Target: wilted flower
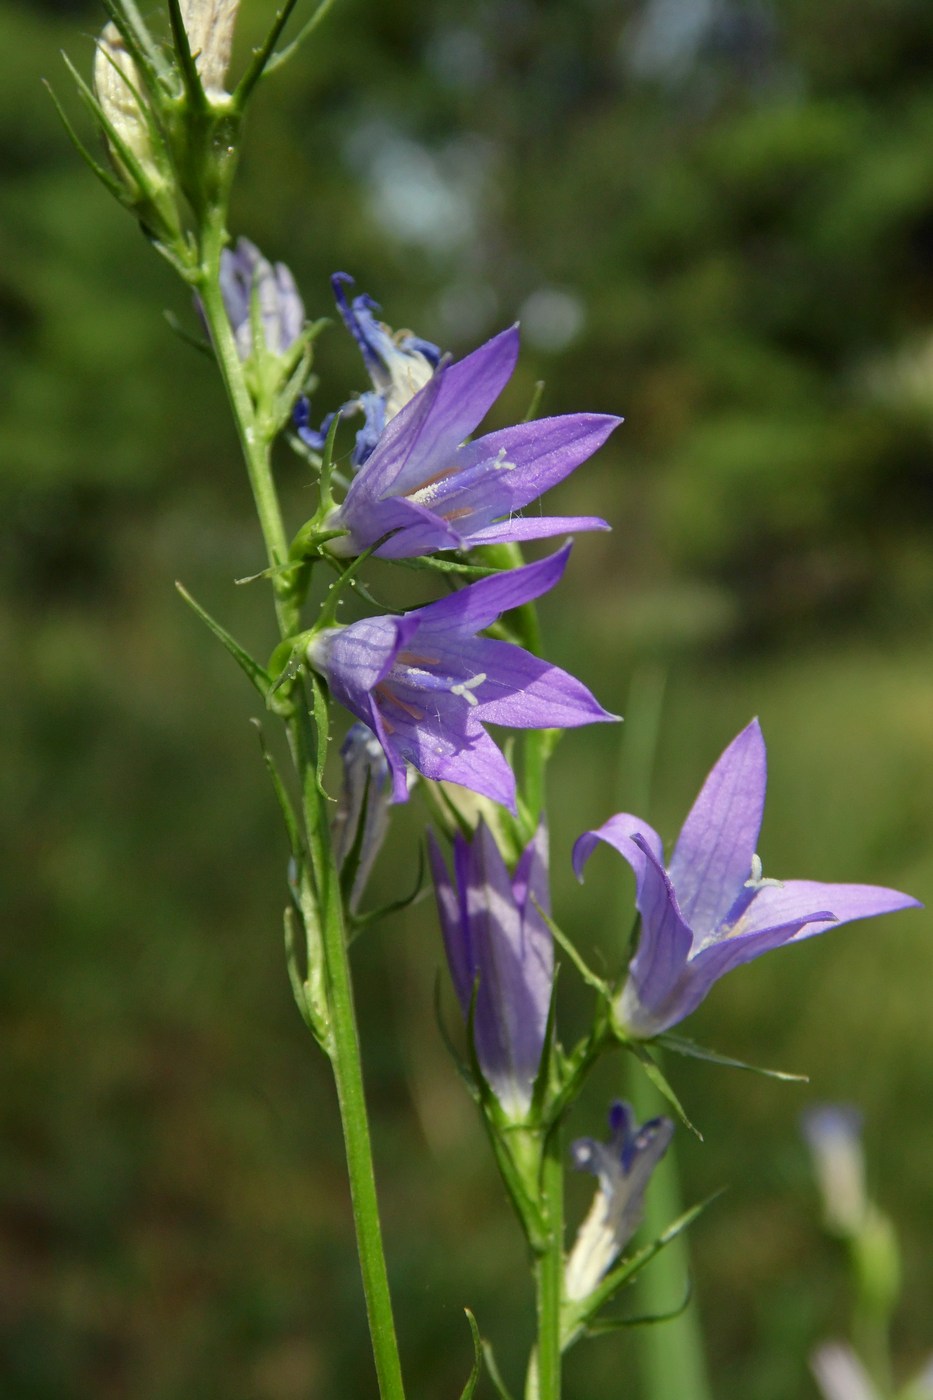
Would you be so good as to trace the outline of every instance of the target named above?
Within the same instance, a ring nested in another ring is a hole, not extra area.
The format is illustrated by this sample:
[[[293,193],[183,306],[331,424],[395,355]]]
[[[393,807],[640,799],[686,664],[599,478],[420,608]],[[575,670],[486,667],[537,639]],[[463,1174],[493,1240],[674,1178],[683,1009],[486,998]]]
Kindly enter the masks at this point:
[[[466,442],[512,375],[518,352],[518,329],[513,326],[458,362],[444,363],[386,425],[369,456],[352,481],[345,499],[327,518],[327,528],[348,532],[330,542],[329,549],[346,557],[361,553],[392,532],[375,552],[385,558],[405,558],[447,549],[467,549],[481,545],[538,538],[575,530],[608,529],[605,521],[595,517],[521,516],[520,511],[571,472],[598,449],[621,420],[610,415],[575,414],[524,423]]]
[[[342,870],[355,847],[357,851],[357,864],[348,903],[351,912],[356,912],[371,870],[387,832],[392,791],[388,765],[382,746],[370,728],[361,723],[354,723],[349,730],[340,749],[343,766],[343,781],[333,825],[334,854],[338,867]]]
[[[829,1104],[812,1107],[801,1117],[802,1132],[812,1154],[814,1168],[822,1198],[824,1217],[828,1229],[843,1235],[851,1235],[858,1231],[864,1222],[868,1205],[864,1176],[864,1156],[861,1137],[862,1114],[852,1106]]]
[[[454,878],[452,882],[436,841],[429,835],[430,858],[441,925],[451,975],[465,1020],[473,1004],[473,1039],[478,1064],[506,1114],[519,1120],[527,1115],[543,1052],[553,978],[553,941],[540,910],[549,910],[547,833],[543,823],[524,851],[511,878],[497,844],[483,820],[470,841],[458,832],[454,840]]]
[[[565,1292],[569,1300],[582,1301],[589,1296],[612,1266],[641,1223],[645,1191],[651,1175],[671,1141],[675,1125],[667,1117],[657,1117],[639,1127],[631,1106],[617,1101],[612,1107],[609,1117],[611,1136],[607,1144],[588,1138],[575,1141],[571,1149],[574,1166],[597,1175],[599,1184],[591,1209],[581,1226],[566,1265]]]
[[[234,250],[224,249],[221,255],[220,285],[226,311],[233,330],[239,355],[242,360],[248,359],[253,351],[252,310],[254,296],[258,299],[258,310],[266,348],[271,354],[285,355],[301,334],[305,321],[305,310],[290,270],[282,263],[270,264],[250,240],[240,237]]]
[[[601,707],[587,688],[566,672],[512,644],[476,635],[505,612],[543,594],[560,580],[569,554],[569,545],[543,561],[485,578],[440,600],[399,617],[377,616],[342,627],[327,627],[312,637],[307,649],[307,662],[325,676],[335,697],[375,732],[385,751],[393,777],[395,801],[407,800],[407,763],[430,779],[456,782],[515,810],[515,781],[511,768],[483,727],[486,722],[516,728],[569,728],[616,718]]]
[[[693,1011],[723,974],[777,946],[817,935],[835,924],[915,906],[919,902],[901,892],[877,886],[764,879],[756,850],[766,789],[766,754],[760,728],[756,719],[730,744],[711,771],[681,831],[667,871],[664,867],[662,839],[644,820],[622,813],[579,838],[572,854],[578,878],[598,840],[613,846],[633,867],[637,884],[636,903],[643,920],[640,941],[615,1010],[620,1026],[634,1038],[648,1038],[676,1024]]]

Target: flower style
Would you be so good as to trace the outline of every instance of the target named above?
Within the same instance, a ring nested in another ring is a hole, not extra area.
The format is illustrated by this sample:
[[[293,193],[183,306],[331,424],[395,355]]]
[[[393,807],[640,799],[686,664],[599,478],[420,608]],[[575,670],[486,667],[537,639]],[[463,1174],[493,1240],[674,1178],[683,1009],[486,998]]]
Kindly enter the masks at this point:
[[[514,774],[483,726],[486,722],[516,728],[569,728],[618,718],[603,709],[584,685],[561,669],[511,643],[477,636],[504,612],[543,594],[561,579],[570,545],[545,560],[481,580],[447,597],[399,617],[379,616],[341,627],[326,627],[312,637],[307,647],[307,662],[326,678],[336,698],[375,732],[385,751],[393,778],[395,802],[407,800],[407,763],[429,779],[454,781],[516,811]]]
[[[862,1115],[856,1108],[847,1105],[825,1104],[812,1107],[802,1116],[801,1125],[803,1135],[812,1155],[814,1169],[822,1198],[824,1217],[827,1228],[844,1236],[854,1235],[864,1224],[868,1207],[865,1183],[864,1155],[861,1138]]]
[[[357,865],[348,902],[351,913],[357,911],[367,881],[388,829],[391,788],[388,764],[382,747],[370,728],[357,721],[350,728],[340,749],[343,766],[343,782],[332,829],[334,853],[338,867],[342,870],[355,847],[357,851]]]
[[[474,996],[473,1033],[475,1052],[481,1070],[507,1116],[523,1120],[531,1105],[534,1084],[543,1054],[553,979],[553,940],[540,910],[549,911],[547,831],[543,823],[523,853],[512,878],[487,824],[482,819],[471,841],[458,832],[454,841],[454,880],[450,878],[437,842],[429,833],[429,851],[439,915],[451,975],[465,1020],[469,1018]]]
[[[385,426],[366,461],[352,480],[345,500],[328,515],[326,528],[347,531],[328,545],[335,554],[352,557],[384,540],[375,553],[386,558],[406,558],[448,549],[462,550],[481,545],[531,539],[580,530],[608,529],[606,522],[596,517],[521,516],[518,512],[563,479],[601,446],[621,420],[607,414],[577,414],[541,419],[494,432],[471,442],[466,442],[510,378],[518,355],[518,329],[512,326],[460,361],[443,363]]]
[[[578,879],[598,840],[610,844],[631,864],[636,876],[636,903],[642,918],[641,938],[615,1009],[620,1028],[634,1039],[650,1038],[681,1021],[700,1004],[719,977],[773,948],[820,934],[833,925],[919,905],[917,900],[895,890],[875,886],[764,879],[756,849],[766,791],[766,753],[757,719],[730,744],[711,771],[681,831],[668,868],[664,870],[662,839],[644,820],[622,813],[579,838],[572,854]]]
[[[609,1118],[611,1136],[608,1144],[585,1138],[575,1141],[571,1149],[574,1166],[598,1176],[599,1185],[589,1213],[581,1226],[566,1265],[565,1290],[568,1300],[583,1301],[590,1295],[617,1259],[641,1222],[645,1190],[652,1173],[666,1151],[674,1131],[674,1124],[667,1117],[658,1117],[638,1127],[632,1108],[627,1103],[617,1102],[611,1108]]]
[[[220,285],[225,307],[234,335],[239,356],[245,362],[253,353],[252,305],[254,296],[258,299],[258,309],[265,347],[269,353],[280,356],[286,355],[301,334],[305,321],[305,310],[290,270],[284,263],[270,264],[250,240],[240,237],[234,250],[224,249],[221,256]]]

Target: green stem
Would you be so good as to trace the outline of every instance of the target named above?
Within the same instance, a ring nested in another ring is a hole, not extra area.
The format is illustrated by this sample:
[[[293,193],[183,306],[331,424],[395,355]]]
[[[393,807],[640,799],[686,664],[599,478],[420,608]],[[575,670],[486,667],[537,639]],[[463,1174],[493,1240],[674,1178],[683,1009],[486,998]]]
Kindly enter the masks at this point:
[[[563,1251],[563,1171],[562,1136],[559,1128],[554,1128],[549,1135],[545,1147],[542,1169],[542,1197],[549,1224],[548,1248],[535,1259],[535,1276],[537,1299],[537,1342],[533,1361],[537,1382],[533,1400],[561,1400],[561,1308],[564,1260]]]
[[[383,1245],[363,1081],[360,1044],[355,1014],[339,880],[331,849],[327,800],[317,784],[317,746],[326,744],[326,734],[316,734],[303,699],[288,726],[290,746],[302,786],[304,815],[320,912],[330,1023],[329,1049],[341,1117],[361,1272],[381,1400],[405,1400]],[[198,290],[236,425],[270,565],[277,569],[288,562],[288,542],[271,468],[272,430],[257,417],[223,302],[219,281],[220,254],[224,243],[223,221],[216,216],[204,232]],[[275,605],[282,640],[296,633],[300,624],[300,602],[286,574],[274,579]]]

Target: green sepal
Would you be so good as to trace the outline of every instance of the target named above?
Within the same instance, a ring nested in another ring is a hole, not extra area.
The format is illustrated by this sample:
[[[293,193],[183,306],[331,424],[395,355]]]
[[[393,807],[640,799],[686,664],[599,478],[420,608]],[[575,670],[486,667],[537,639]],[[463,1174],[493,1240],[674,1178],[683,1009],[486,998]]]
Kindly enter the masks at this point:
[[[309,979],[302,976],[299,961],[295,908],[287,907],[284,913],[285,945],[287,970],[295,1001],[302,1019],[325,1054],[332,1057],[333,1043],[328,1027],[326,1007],[316,1008],[314,990]]]
[[[439,970],[435,978],[434,993],[434,1009],[436,1022],[441,1039],[451,1058],[458,1074],[474,1102],[480,1104],[480,1094],[469,1068],[460,1055],[447,1028],[441,1004],[441,975]]]
[[[533,420],[537,414],[540,407],[545,388],[545,380],[539,380],[535,384],[530,402],[522,422],[527,423]]]
[[[220,641],[247,676],[262,697],[268,701],[272,688],[272,680],[265,668],[240,646],[226,629],[214,619],[190,594],[180,582],[176,581],[176,589],[184,600]]]
[[[734,1058],[723,1055],[701,1046],[686,1038],[664,1033],[655,1038],[655,1043],[665,1049],[685,1057],[697,1059],[722,1066],[746,1071],[783,1082],[800,1083],[809,1083],[809,1076],[800,1074],[756,1066]]]
[[[533,1086],[530,1115],[533,1120],[541,1120],[544,1116],[544,1112],[552,1080],[552,1070],[558,1050],[556,1043],[556,1008],[559,965],[554,970],[541,1058]]]
[[[692,1224],[722,1192],[716,1192],[706,1199],[682,1213],[659,1236],[616,1265],[585,1300],[565,1304],[562,1351],[569,1349],[584,1333],[592,1334],[595,1315],[614,1298],[621,1288],[628,1284],[667,1246]]]
[[[622,1317],[596,1319],[586,1327],[586,1337],[593,1337],[631,1327],[674,1321],[684,1313],[693,1296],[692,1280],[688,1276],[683,1300],[673,1308],[662,1313],[644,1314]]]
[[[496,1361],[491,1342],[483,1340],[483,1354],[488,1376],[500,1400],[513,1400],[513,1396],[503,1380]]]
[[[203,335],[199,336],[183,325],[178,317],[173,311],[166,309],[163,313],[164,319],[173,333],[185,343],[195,350],[213,360],[214,352],[209,342]]]
[[[199,113],[207,110],[209,104],[192,54],[189,40],[179,0],[167,0],[175,52],[178,59],[178,67],[184,83],[186,97],[192,108]]]
[[[253,57],[233,93],[233,105],[235,110],[242,111],[253,89],[271,60],[275,46],[298,0],[285,0],[274,17],[271,28],[260,46],[253,50]]]
[[[410,907],[424,894],[424,878],[425,868],[423,847],[419,842],[418,851],[419,861],[415,885],[412,893],[360,915],[353,915],[348,912],[348,919],[352,927],[351,941],[353,941],[372,924]]]
[[[313,32],[331,8],[336,0],[321,0],[320,4],[311,17],[307,20],[293,40],[281,50],[272,54],[264,69],[264,74],[272,73],[290,59]]]
[[[535,1127],[517,1123],[507,1117],[482,1071],[475,1048],[475,1012],[479,982],[478,976],[474,982],[467,1022],[466,1035],[470,1069],[487,1132],[500,1174],[531,1248],[537,1252],[545,1250],[549,1239],[547,1222],[541,1210],[539,1196],[540,1134]],[[507,1139],[520,1133],[538,1138],[537,1161],[520,1165]]]
[[[142,72],[152,93],[160,86],[165,92],[171,92],[171,70],[159,45],[154,41],[133,0],[102,0],[103,7],[121,35],[129,55],[138,69]]]
[[[125,188],[113,173],[95,159],[77,134],[64,108],[49,82],[43,78],[43,84],[47,91],[70,140],[79,155],[112,196],[127,208],[131,209],[131,203],[127,198]]]
[[[483,1351],[481,1338],[476,1320],[471,1310],[467,1308],[464,1310],[470,1326],[474,1351],[474,1361],[470,1375],[461,1393],[460,1400],[472,1400],[473,1395],[481,1372],[483,1360]]]
[[[555,941],[567,955],[585,983],[595,991],[605,1002],[611,1002],[612,990],[604,980],[591,971],[578,951],[549,914],[533,899],[535,907],[549,929]]]
[[[700,1141],[704,1140],[702,1134],[691,1121],[687,1115],[677,1095],[659,1066],[643,1043],[618,1036],[621,1043],[638,1061],[650,1081],[669,1103],[685,1127],[689,1129]]]
[[[300,865],[306,857],[300,826],[289,796],[276,764],[266,744],[261,722],[254,718],[250,722],[256,729],[263,761],[269,775],[283,818],[288,838],[291,855]]]
[[[418,556],[413,558],[394,560],[392,561],[406,568],[418,571],[429,571],[464,576],[473,580],[495,575],[508,571],[499,568],[463,563],[436,556]]]

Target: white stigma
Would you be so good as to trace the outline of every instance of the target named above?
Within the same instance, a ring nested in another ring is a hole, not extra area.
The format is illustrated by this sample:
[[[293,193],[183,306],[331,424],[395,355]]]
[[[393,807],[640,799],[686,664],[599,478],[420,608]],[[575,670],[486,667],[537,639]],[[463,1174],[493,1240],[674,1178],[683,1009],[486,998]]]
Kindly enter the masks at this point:
[[[495,461],[491,464],[494,470],[499,470],[510,471],[516,469],[516,463],[507,459],[506,450],[503,446],[498,451]]]
[[[750,878],[743,883],[745,888],[756,890],[770,887],[775,888],[783,888],[783,882],[779,880],[762,876],[762,862],[757,853],[752,855]]]
[[[469,706],[474,707],[479,703],[477,698],[472,692],[487,680],[487,673],[479,673],[466,681],[450,686],[450,693],[466,700]]]

